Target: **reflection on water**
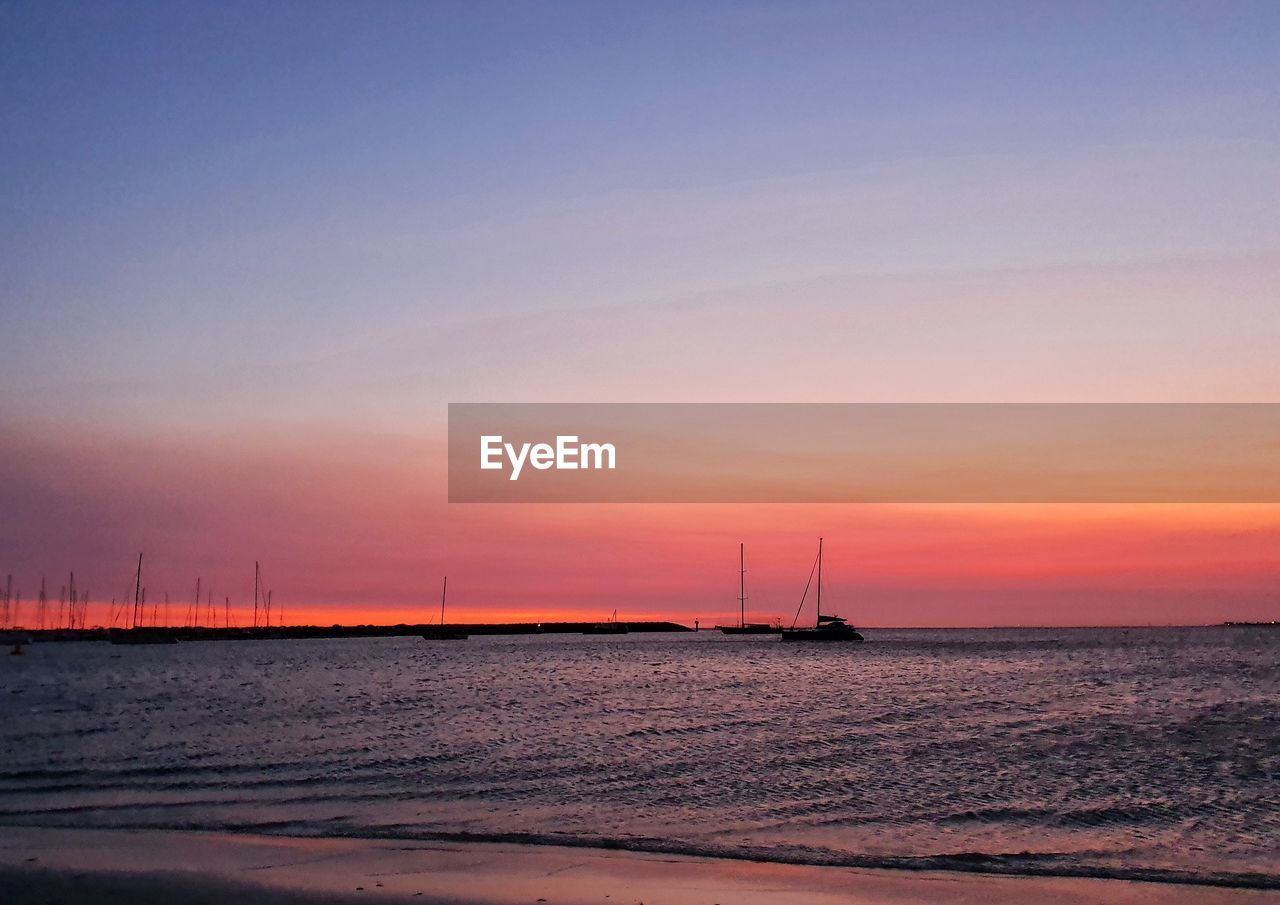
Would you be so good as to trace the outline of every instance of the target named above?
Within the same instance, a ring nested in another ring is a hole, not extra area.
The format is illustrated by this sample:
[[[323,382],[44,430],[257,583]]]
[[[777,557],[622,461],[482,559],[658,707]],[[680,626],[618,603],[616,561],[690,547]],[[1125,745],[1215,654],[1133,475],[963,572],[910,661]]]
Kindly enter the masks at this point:
[[[1280,885],[1280,715],[1280,632],[1261,628],[1102,630],[871,631],[865,645],[782,645],[775,638],[676,635],[488,637],[455,644],[403,639],[201,643],[128,649],[99,644],[36,645],[4,665],[0,734],[0,822],[55,825],[180,827],[313,834],[424,836],[460,834],[835,863],[1161,876]]]

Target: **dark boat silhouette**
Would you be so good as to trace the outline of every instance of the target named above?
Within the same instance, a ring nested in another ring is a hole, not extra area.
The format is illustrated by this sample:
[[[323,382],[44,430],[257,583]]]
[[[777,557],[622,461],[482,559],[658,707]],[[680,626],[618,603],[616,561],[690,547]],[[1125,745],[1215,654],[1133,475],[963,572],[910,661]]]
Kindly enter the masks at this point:
[[[443,626],[431,627],[423,630],[422,634],[422,638],[426,640],[467,640],[470,634],[465,630],[457,627]]]
[[[143,622],[145,617],[145,592],[141,585],[143,554],[139,553],[135,582],[135,591],[131,624],[131,628],[109,628],[108,635],[110,643],[118,645],[161,644],[176,644],[179,639],[177,633],[169,627],[145,626]]]
[[[468,632],[460,628],[445,625],[445,604],[447,592],[447,576],[445,576],[442,588],[441,613],[441,619],[439,627],[428,627],[421,633],[424,640],[467,640],[469,636]]]
[[[138,626],[130,628],[109,628],[108,635],[110,642],[117,645],[166,644],[173,644],[178,643],[179,639],[177,632],[171,628],[151,626]]]
[[[738,625],[721,625],[716,627],[721,633],[732,635],[753,635],[776,634],[783,632],[780,624],[748,623],[745,619],[745,573],[744,544],[740,544],[740,593],[739,597],[740,605],[740,619]]]
[[[816,607],[817,611],[816,621],[814,627],[797,628],[793,627],[782,631],[782,641],[836,642],[861,642],[865,640],[861,634],[843,618],[839,616],[822,614],[821,599],[822,578],[821,574],[822,558],[822,540],[820,537],[816,563],[817,581]],[[802,597],[801,608],[808,590],[808,584]],[[814,577],[811,571],[810,581]]]
[[[590,625],[583,629],[582,633],[586,635],[616,635],[630,633],[627,624],[618,622],[617,617],[617,612],[615,609],[611,618],[607,621]]]

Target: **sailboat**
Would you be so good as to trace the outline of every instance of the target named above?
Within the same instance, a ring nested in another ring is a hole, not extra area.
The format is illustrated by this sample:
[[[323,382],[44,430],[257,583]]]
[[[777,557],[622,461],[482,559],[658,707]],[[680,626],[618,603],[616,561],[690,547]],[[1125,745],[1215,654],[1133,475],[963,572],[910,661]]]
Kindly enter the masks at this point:
[[[716,626],[721,633],[737,635],[748,634],[752,635],[765,634],[777,634],[782,632],[781,624],[747,623],[745,619],[745,571],[744,544],[740,544],[740,593],[739,597],[740,607],[740,619],[738,625]]]
[[[447,593],[447,577],[445,575],[442,590],[440,627],[431,627],[423,631],[422,637],[427,640],[468,640],[469,634],[464,630],[457,627],[450,627],[445,625],[445,605]]]
[[[107,631],[110,643],[118,645],[159,644],[172,644],[178,641],[177,635],[170,627],[145,626],[145,591],[141,585],[142,564],[143,556],[140,552],[136,574],[134,602],[131,627],[127,629],[112,627]]]
[[[618,622],[616,608],[610,619],[604,622],[592,624],[583,629],[583,634],[601,635],[624,634],[630,633],[627,624]]]
[[[820,537],[816,562],[817,582],[816,621],[814,627],[797,628],[793,627],[782,631],[782,641],[841,641],[862,642],[865,638],[841,616],[823,615],[821,603],[822,577],[822,541]],[[804,595],[800,605],[803,607]],[[808,584],[804,593],[807,595]]]

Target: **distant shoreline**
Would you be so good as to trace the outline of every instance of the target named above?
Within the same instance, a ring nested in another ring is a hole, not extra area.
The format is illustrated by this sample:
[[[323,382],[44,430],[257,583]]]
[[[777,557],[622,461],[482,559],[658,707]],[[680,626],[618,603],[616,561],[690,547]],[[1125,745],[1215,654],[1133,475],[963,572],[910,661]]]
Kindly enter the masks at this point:
[[[580,634],[596,626],[598,622],[544,622],[540,623],[446,623],[397,624],[393,625],[355,625],[252,627],[167,627],[145,626],[135,630],[141,633],[163,633],[185,641],[315,639],[340,638],[419,636],[445,628],[458,630],[474,635]],[[32,630],[19,627],[11,631],[24,633],[33,642],[107,641],[112,631],[119,632],[127,630],[105,628]],[[654,633],[693,632],[692,628],[672,622],[626,622],[629,631]]]
[[[476,636],[510,636],[552,634],[583,634],[600,623],[596,622],[520,622],[511,623],[433,623],[381,625],[369,624],[319,626],[311,625],[261,627],[142,627],[139,631],[149,633],[164,633],[185,641],[255,640],[294,640],[420,636],[443,628],[460,631]],[[1197,630],[1221,628],[1280,628],[1280,621],[1228,621],[1219,623],[1183,625],[1058,626],[1052,625],[1002,626],[859,626],[870,631],[1033,631],[1128,630],[1177,629]],[[24,643],[108,641],[112,632],[123,630],[100,627],[81,629],[32,629],[19,626],[0,633],[0,640],[21,633]],[[633,621],[623,623],[630,633],[695,633],[694,627],[670,621]],[[706,625],[697,631],[709,633],[716,631],[714,626]]]

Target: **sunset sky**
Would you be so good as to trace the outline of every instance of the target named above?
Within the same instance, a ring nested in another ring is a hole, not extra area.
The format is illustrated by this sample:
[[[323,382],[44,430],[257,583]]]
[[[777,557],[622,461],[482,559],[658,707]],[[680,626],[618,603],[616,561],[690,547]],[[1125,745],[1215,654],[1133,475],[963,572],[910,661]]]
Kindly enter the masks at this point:
[[[1280,7],[1277,3],[462,3],[15,3],[0,8],[0,562],[29,608],[44,574],[55,598],[69,571],[94,599],[91,624],[129,587],[138,551],[146,551],[148,594],[183,612],[198,578],[241,609],[252,599],[254,559],[290,622],[423,621],[437,613],[440,577],[449,574],[452,619],[653,618],[712,621],[736,615],[738,542],[746,542],[751,612],[791,620],[820,534],[825,537],[831,607],[860,625],[1137,624],[1280,618],[1280,506],[457,505],[445,502],[447,402],[1280,401]]]

